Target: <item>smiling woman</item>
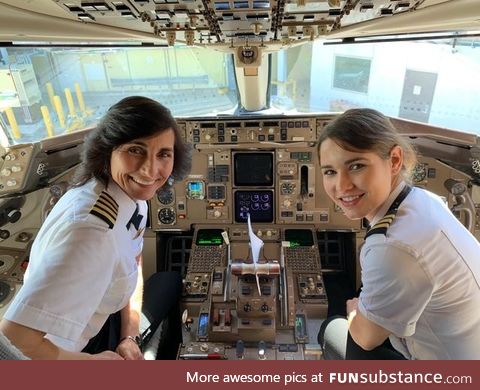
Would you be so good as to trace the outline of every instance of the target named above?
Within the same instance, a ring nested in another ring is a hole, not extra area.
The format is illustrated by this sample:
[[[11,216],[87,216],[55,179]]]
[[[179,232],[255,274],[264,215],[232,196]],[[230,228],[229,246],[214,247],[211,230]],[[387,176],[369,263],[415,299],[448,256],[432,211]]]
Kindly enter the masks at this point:
[[[409,168],[415,160],[411,146],[401,138],[389,120],[379,112],[371,109],[353,109],[347,111],[327,125],[319,140],[319,151],[325,191],[350,219],[366,218],[370,223],[360,255],[363,288],[359,296],[346,302],[347,319],[333,317],[322,324],[319,340],[326,358],[367,359],[480,359],[480,314],[477,309],[480,298],[478,256],[480,244],[453,215],[440,197],[419,187],[411,187],[407,180]],[[389,338],[394,350],[383,344]]]
[[[117,148],[112,152],[111,163],[111,172],[112,178],[132,199],[145,200],[151,199],[155,194],[159,188],[163,186],[172,173],[174,160],[174,154],[175,134],[173,130],[169,128],[158,134],[150,137],[138,139]]]
[[[43,224],[33,244],[25,283],[0,323],[0,329],[23,353],[32,358],[63,359],[69,358],[80,359],[90,358],[103,359],[141,359],[139,331],[143,284],[141,260],[148,201],[171,177],[180,180],[189,169],[190,163],[188,150],[179,134],[176,124],[168,109],[156,101],[142,97],[124,98],[108,110],[105,116],[87,138],[82,161],[71,188],[54,207]],[[176,275],[165,273],[155,275],[155,300],[160,296],[166,298],[163,307],[158,303],[156,312],[168,316],[176,306],[181,286],[180,278]],[[161,318],[155,318],[155,322],[160,323]]]

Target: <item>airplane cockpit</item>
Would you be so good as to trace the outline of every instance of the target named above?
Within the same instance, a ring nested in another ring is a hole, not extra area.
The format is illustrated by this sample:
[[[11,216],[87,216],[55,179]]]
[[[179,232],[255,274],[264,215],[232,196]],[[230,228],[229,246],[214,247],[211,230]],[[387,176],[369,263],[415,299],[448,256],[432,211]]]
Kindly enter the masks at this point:
[[[317,142],[327,124],[348,108],[371,107],[383,112],[415,148],[419,158],[411,182],[440,196],[463,225],[480,241],[480,105],[479,100],[480,48],[477,0],[114,0],[0,0],[0,319],[21,287],[33,241],[47,215],[66,191],[81,157],[84,138],[111,105],[127,95],[151,96],[172,110],[182,136],[191,149],[192,169],[185,179],[165,185],[149,203],[148,223],[144,238],[144,277],[159,271],[177,271],[182,275],[181,320],[182,341],[175,355],[179,359],[234,359],[311,360],[323,358],[316,338],[321,322],[330,315],[345,315],[345,300],[354,296],[361,285],[359,257],[367,226],[364,220],[349,220],[327,195],[322,184]]]

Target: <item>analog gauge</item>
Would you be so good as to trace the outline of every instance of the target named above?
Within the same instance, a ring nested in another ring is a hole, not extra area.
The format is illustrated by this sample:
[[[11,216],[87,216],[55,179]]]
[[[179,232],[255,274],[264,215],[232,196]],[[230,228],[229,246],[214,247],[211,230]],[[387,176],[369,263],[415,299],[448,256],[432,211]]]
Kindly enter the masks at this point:
[[[295,189],[295,184],[290,182],[285,182],[281,184],[281,193],[284,195],[293,193]]]
[[[158,201],[162,204],[167,205],[172,203],[174,199],[174,197],[172,189],[168,188],[163,188],[157,193],[157,197]]]
[[[412,173],[412,179],[414,183],[418,183],[424,181],[427,175],[427,173],[426,164],[418,163],[417,163]]]
[[[175,221],[176,216],[175,211],[171,208],[164,208],[159,211],[158,215],[159,221],[163,224],[173,224]]]

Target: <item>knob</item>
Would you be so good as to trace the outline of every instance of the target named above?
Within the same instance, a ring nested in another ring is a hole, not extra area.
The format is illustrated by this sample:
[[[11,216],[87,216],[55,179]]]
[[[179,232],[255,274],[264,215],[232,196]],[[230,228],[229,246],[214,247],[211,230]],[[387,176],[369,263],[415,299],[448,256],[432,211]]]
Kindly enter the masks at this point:
[[[200,350],[203,352],[207,352],[209,349],[209,348],[208,344],[204,343],[203,342],[200,346]]]
[[[250,312],[252,309],[250,304],[248,303],[246,304],[245,304],[243,309],[244,309],[245,312]]]
[[[261,307],[261,311],[264,312],[268,312],[268,308],[269,309],[267,304],[264,303]]]
[[[11,179],[6,182],[7,186],[12,187],[16,185],[17,185],[17,181],[13,179]]]
[[[236,357],[239,359],[243,359],[244,357],[244,350],[245,348],[244,343],[242,340],[238,340],[236,343]]]
[[[257,233],[257,236],[260,237],[264,234],[263,233],[260,229]]]
[[[9,238],[10,236],[10,232],[8,230],[4,230],[0,229],[0,238],[1,240],[5,240]]]
[[[10,153],[6,155],[5,158],[6,161],[12,161],[16,159],[16,155],[14,153]]]
[[[211,135],[209,134],[207,134],[206,133],[205,138],[207,141],[211,139]]]
[[[271,230],[267,230],[266,235],[269,237],[273,236],[272,235],[272,231]]]
[[[12,172],[10,169],[6,168],[3,168],[1,172],[2,176],[10,176]]]
[[[221,211],[217,210],[215,210],[214,213],[213,212],[215,218],[217,218],[221,217],[222,214]]]
[[[16,165],[12,166],[11,170],[16,173],[21,171],[22,169],[23,168],[19,165]]]
[[[259,359],[263,360],[266,359],[265,353],[266,351],[266,345],[264,341],[259,341],[258,346],[258,351]]]
[[[11,210],[7,213],[7,215],[8,220],[10,223],[14,223],[18,221],[21,217],[21,213],[19,210],[15,209]]]

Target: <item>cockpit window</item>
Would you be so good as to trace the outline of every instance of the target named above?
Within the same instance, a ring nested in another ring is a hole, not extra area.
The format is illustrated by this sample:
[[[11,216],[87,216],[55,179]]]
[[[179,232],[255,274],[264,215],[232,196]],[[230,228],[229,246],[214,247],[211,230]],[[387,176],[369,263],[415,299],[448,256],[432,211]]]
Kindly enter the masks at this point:
[[[427,41],[410,41],[329,45],[323,40],[273,53],[271,97],[271,105],[282,111],[317,112],[337,112],[356,107],[368,107],[378,109],[387,115],[473,133],[480,134],[480,100],[477,95],[480,88],[480,40],[476,38]]]
[[[153,98],[170,108],[174,116],[199,116],[232,109],[237,103],[235,84],[231,55],[207,49],[182,46],[170,48],[118,47],[31,47],[0,47],[0,125],[10,144],[31,142],[93,126],[109,106],[127,95],[141,95]]]

